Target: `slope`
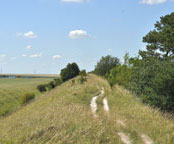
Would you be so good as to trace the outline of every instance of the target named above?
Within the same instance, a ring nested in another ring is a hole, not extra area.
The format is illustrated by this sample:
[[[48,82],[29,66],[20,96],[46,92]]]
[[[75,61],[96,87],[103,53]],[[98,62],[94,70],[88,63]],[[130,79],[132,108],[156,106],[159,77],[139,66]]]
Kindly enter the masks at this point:
[[[143,140],[148,140],[148,138],[155,143],[163,143],[171,144],[174,142],[172,137],[174,136],[173,129],[174,127],[173,120],[168,120],[159,112],[141,104],[127,91],[117,86],[111,89],[107,81],[94,75],[88,75],[88,82],[81,84],[78,83],[78,77],[74,86],[70,80],[53,90],[37,99],[36,101],[26,106],[22,109],[5,118],[0,119],[0,143],[38,143],[42,144],[46,143],[50,144],[59,143],[93,144],[91,143],[100,144],[98,143],[117,144],[126,143],[125,138],[128,138],[127,142],[140,144],[147,143]],[[98,107],[96,113],[97,117],[91,112],[90,103],[91,99],[96,95],[100,95],[96,101]],[[103,99],[107,98],[110,111],[106,112],[103,109]],[[100,93],[102,88],[104,89],[104,94]]]

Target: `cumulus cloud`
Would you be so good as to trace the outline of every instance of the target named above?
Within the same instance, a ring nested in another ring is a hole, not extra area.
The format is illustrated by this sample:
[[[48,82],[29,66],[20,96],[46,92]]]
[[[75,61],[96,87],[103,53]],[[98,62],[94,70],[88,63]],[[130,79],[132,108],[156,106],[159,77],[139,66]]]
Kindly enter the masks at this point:
[[[34,32],[30,31],[28,32],[27,32],[23,34],[25,38],[27,38],[34,39],[38,37]]]
[[[22,57],[26,57],[27,55],[26,54],[22,54]]]
[[[55,55],[54,54],[53,59],[59,59],[63,57],[59,55]]]
[[[167,2],[167,0],[143,0],[139,3],[150,5],[161,4]]]
[[[33,54],[28,57],[32,58],[35,58],[42,57],[42,53],[38,53],[40,54]]]
[[[112,51],[112,49],[108,49],[108,51]]]
[[[66,2],[79,3],[87,2],[89,0],[61,0],[62,2]]]
[[[31,45],[27,45],[26,48],[27,50],[28,48],[28,50],[32,48],[32,46]]]
[[[88,37],[88,35],[86,31],[82,30],[74,30],[69,32],[69,36],[71,39],[75,39]]]
[[[2,54],[1,53],[0,58],[4,58],[8,55],[5,54]]]

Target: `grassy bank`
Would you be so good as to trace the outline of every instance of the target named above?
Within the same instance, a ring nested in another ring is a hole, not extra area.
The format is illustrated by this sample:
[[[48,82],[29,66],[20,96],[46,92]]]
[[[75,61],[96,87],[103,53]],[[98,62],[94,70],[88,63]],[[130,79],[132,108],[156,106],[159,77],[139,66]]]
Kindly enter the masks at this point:
[[[40,94],[37,89],[37,85],[42,84],[48,83],[48,82],[52,80],[52,79],[48,78],[50,79],[40,78],[42,79],[0,79],[0,116],[5,115],[14,111],[20,106],[20,98],[26,94],[29,93],[35,93],[36,96],[40,95]]]
[[[46,143],[55,144],[59,143],[94,144],[104,143],[111,144],[122,144],[121,140],[118,133],[122,132],[129,136],[133,144],[144,144],[140,136],[142,133],[148,135],[153,140],[155,144],[174,144],[173,137],[174,136],[173,129],[174,127],[173,120],[169,120],[157,111],[144,105],[136,100],[129,92],[117,86],[111,90],[108,82],[94,75],[88,75],[88,81],[84,84],[74,83],[73,85],[71,80],[54,89],[45,95],[39,98],[34,102],[24,107],[11,115],[0,120],[0,143],[38,143],[42,144]],[[105,96],[107,97],[110,108],[109,115],[103,112],[102,103],[102,98],[99,98],[97,102],[99,106],[99,110],[97,112],[98,117],[96,119],[91,112],[90,103],[92,97],[99,93],[103,86],[105,90]],[[122,121],[125,125],[119,125],[118,120]]]

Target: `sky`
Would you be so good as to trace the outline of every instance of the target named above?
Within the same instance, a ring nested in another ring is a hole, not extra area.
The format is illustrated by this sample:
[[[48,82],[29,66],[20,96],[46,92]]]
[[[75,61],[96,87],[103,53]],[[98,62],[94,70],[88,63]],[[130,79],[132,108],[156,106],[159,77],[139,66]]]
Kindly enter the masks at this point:
[[[102,56],[111,55],[120,58],[121,61],[125,53],[128,52],[132,56],[137,56],[139,49],[144,49],[146,45],[142,42],[142,38],[151,30],[153,30],[155,22],[160,20],[160,17],[170,13],[174,11],[174,0],[1,0],[0,3],[0,73],[33,73],[35,72],[39,74],[59,74],[61,69],[65,67],[68,63],[75,62],[79,65],[80,69],[85,69],[88,71],[94,70],[96,64]]]

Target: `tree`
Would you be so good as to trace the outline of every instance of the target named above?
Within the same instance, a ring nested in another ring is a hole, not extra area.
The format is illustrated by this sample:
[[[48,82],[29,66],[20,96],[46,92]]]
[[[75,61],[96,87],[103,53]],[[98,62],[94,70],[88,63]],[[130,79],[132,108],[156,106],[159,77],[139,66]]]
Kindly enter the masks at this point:
[[[158,58],[154,57],[149,57],[147,60],[147,58],[141,62],[141,65],[137,65],[136,67],[133,67],[132,79],[129,88],[134,92],[141,98],[143,102],[151,105],[165,111],[174,112],[174,91],[173,87],[174,83],[174,63],[170,60],[162,60]]]
[[[127,87],[129,82],[130,82],[132,73],[132,69],[126,65],[120,65],[116,67],[111,70],[109,76],[108,75],[108,80],[111,86],[115,85],[116,84],[121,85],[125,87]]]
[[[172,13],[170,14],[160,18],[160,21],[157,21],[155,25],[155,29],[154,30],[149,32],[143,39],[143,42],[147,43],[147,48],[146,46],[147,51],[140,51],[139,53],[143,59],[144,58],[151,56],[153,56],[163,58],[174,56],[174,13]]]
[[[78,75],[79,75],[80,70],[79,69],[78,65],[75,63],[69,64],[71,63],[69,63],[66,68],[62,69],[60,75],[63,82],[64,82]]]
[[[107,56],[101,58],[101,59],[97,64],[94,71],[95,73],[102,76],[106,76],[106,74],[109,74],[110,70],[115,67],[119,65],[120,63],[119,59],[117,57],[113,57],[109,55]]]

